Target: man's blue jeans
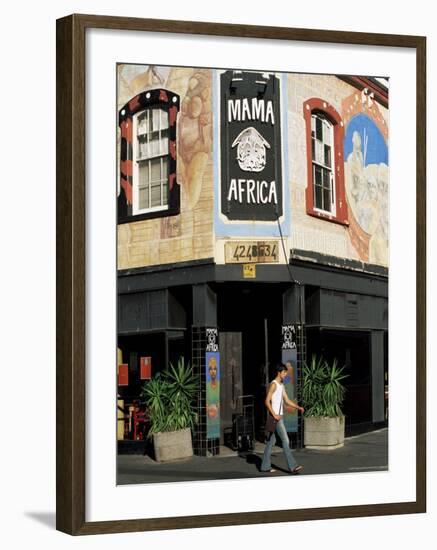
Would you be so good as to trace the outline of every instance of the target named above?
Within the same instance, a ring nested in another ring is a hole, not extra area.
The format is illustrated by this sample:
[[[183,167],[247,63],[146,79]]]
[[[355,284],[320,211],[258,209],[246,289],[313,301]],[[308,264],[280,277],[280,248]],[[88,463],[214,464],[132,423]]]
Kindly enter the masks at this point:
[[[297,464],[294,458],[291,450],[289,446],[289,440],[284,423],[282,418],[276,423],[276,431],[280,438],[281,438],[283,451],[286,459],[289,470],[291,470],[295,468]],[[272,450],[276,440],[275,431],[270,436],[265,448],[261,467],[261,471],[267,471],[271,469],[271,456]]]

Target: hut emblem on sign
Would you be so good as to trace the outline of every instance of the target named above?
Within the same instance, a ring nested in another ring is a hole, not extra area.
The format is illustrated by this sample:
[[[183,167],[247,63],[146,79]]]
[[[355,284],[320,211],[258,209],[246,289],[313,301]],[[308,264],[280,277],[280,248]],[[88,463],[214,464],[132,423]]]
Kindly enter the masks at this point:
[[[266,164],[266,148],[270,149],[270,145],[256,129],[251,127],[245,129],[237,136],[232,144],[233,149],[237,144],[237,159],[240,169],[244,171],[255,172],[259,172],[263,170]]]

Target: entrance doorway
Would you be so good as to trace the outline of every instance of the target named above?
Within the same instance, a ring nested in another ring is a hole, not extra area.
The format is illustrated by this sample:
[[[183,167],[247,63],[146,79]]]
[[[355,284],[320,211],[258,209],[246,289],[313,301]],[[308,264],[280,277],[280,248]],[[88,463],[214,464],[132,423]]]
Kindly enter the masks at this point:
[[[275,366],[281,359],[282,294],[283,290],[282,285],[275,284],[239,283],[229,283],[217,286],[218,327],[220,333],[235,333],[241,353],[241,377],[238,382],[242,395],[252,395],[254,400],[254,411],[255,437],[261,440],[263,436],[263,426],[265,419],[265,409],[264,402],[266,391],[266,385],[272,378]]]

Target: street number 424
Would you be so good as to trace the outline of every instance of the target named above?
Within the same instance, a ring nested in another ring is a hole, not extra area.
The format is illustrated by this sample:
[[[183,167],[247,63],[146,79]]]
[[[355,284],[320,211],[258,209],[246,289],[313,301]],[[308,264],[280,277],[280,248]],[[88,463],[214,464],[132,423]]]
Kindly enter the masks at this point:
[[[265,243],[258,244],[238,245],[235,248],[233,256],[235,260],[246,260],[270,258],[276,261],[277,257],[277,245],[275,244],[272,245]]]

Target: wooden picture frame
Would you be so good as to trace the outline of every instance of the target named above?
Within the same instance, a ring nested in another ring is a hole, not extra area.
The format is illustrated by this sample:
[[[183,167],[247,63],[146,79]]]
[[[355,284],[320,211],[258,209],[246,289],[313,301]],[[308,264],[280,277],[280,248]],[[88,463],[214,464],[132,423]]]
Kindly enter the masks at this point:
[[[426,294],[426,232],[426,37],[225,24],[86,15],[71,15],[57,21],[57,276],[57,425],[57,529],[72,535],[77,535],[264,523],[415,513],[426,512]],[[86,521],[86,482],[85,453],[86,417],[85,382],[86,364],[85,346],[86,322],[85,264],[86,250],[85,213],[85,171],[86,159],[85,136],[86,117],[85,102],[85,81],[86,31],[91,28],[218,36],[372,46],[385,46],[411,49],[416,53],[416,186],[417,208],[416,213],[417,247],[416,273],[417,277],[416,300],[417,337],[416,374],[416,499],[408,502],[252,512],[91,522]]]

